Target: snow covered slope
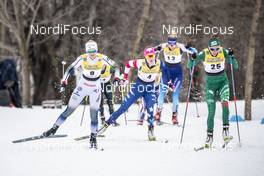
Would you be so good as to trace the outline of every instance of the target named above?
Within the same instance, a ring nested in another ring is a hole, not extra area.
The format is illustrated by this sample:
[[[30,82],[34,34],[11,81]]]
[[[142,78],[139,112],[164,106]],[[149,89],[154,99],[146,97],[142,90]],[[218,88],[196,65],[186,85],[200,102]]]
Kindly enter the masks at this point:
[[[32,109],[22,109],[4,108],[0,107],[0,133],[1,137],[0,144],[0,175],[5,176],[55,176],[59,175],[66,176],[79,176],[83,175],[102,176],[141,176],[145,175],[158,176],[179,176],[183,175],[188,176],[205,176],[209,175],[220,176],[227,175],[238,176],[247,176],[249,175],[260,176],[264,175],[264,125],[259,124],[262,117],[264,119],[264,101],[253,101],[253,121],[240,123],[242,147],[238,147],[236,124],[231,122],[230,133],[235,137],[230,146],[229,150],[219,150],[222,143],[221,130],[221,110],[217,110],[215,122],[214,143],[217,149],[210,151],[202,151],[196,152],[192,149],[203,144],[206,136],[206,117],[207,111],[205,103],[198,103],[200,118],[197,118],[196,113],[195,104],[191,103],[187,119],[186,127],[182,147],[178,148],[182,128],[169,125],[157,126],[155,132],[158,140],[150,143],[147,139],[147,125],[139,126],[133,121],[129,121],[127,126],[125,126],[123,115],[118,120],[122,125],[119,127],[110,127],[106,132],[106,138],[98,138],[99,146],[104,147],[105,151],[93,151],[88,149],[89,141],[85,140],[77,142],[72,139],[89,133],[89,111],[87,106],[84,122],[82,127],[80,127],[80,121],[83,107],[79,107],[76,111],[57,132],[59,134],[68,134],[68,137],[57,139],[45,139],[17,144],[10,143],[12,140],[40,134],[45,130],[49,129],[62,110],[54,109],[43,109],[39,106]],[[127,114],[128,120],[133,120],[137,118],[138,114],[138,109],[137,105],[133,105]],[[162,120],[169,122],[171,114],[170,109],[171,105],[167,104],[164,108]],[[182,123],[184,114],[185,104],[180,104],[180,122]],[[243,102],[238,102],[239,113],[243,118]],[[231,115],[234,114],[232,101],[230,104]],[[220,108],[220,103],[216,106]],[[164,142],[168,139],[168,143]]]

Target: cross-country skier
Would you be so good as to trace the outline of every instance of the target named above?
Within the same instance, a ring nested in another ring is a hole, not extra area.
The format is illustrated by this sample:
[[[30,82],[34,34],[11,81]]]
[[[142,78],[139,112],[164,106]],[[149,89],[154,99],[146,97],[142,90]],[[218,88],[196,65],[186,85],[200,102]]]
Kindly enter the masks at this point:
[[[143,98],[140,98],[142,99],[138,102],[139,106],[139,118],[137,124],[138,125],[143,125],[144,120],[145,116],[147,113],[146,106]],[[157,100],[159,92],[159,88],[161,76],[161,71],[156,78],[154,85],[155,89],[155,100],[154,109],[156,108],[157,104]]]
[[[105,71],[107,58],[105,55],[98,53],[98,47],[96,41],[89,40],[85,45],[86,53],[79,56],[67,69],[61,81],[61,91],[63,91],[67,84],[67,80],[69,76],[74,74],[74,70],[81,67],[82,71],[82,76],[77,86],[74,90],[71,96],[67,107],[64,112],[60,115],[54,124],[52,128],[42,134],[46,137],[52,135],[54,135],[62,123],[66,120],[68,116],[70,116],[83,100],[85,96],[89,96],[90,105],[91,131],[90,142],[91,148],[97,148],[97,143],[96,138],[98,126],[98,112],[100,104],[101,96],[101,89],[100,78],[101,74]]]
[[[126,84],[128,83],[128,74],[131,67],[132,67],[138,70],[138,77],[135,83],[130,85],[130,91],[123,102],[118,110],[113,113],[103,126],[98,132],[100,134],[104,132],[110,124],[111,124],[123,113],[139,98],[142,97],[144,99],[147,111],[148,131],[148,137],[150,141],[155,140],[154,129],[154,116],[153,116],[155,100],[155,90],[154,83],[158,74],[159,74],[160,70],[164,70],[164,63],[155,57],[155,50],[152,48],[146,48],[144,51],[144,59],[139,59],[131,60],[126,64],[123,83]]]
[[[109,108],[109,112],[110,116],[114,111],[113,100],[113,86],[111,82],[111,78],[113,73],[115,74],[114,77],[115,75],[114,81],[118,79],[119,75],[118,76],[118,71],[117,69],[114,61],[108,58],[106,58],[107,63],[105,71],[101,76],[101,85],[102,91],[100,107],[100,114],[102,123],[102,125],[105,120],[104,109],[104,95],[107,101],[107,104]],[[114,126],[118,126],[120,125],[116,122],[114,122],[113,124]]]
[[[159,125],[163,124],[160,122],[161,114],[165,96],[168,88],[170,88],[172,91],[173,106],[172,107],[172,123],[174,124],[178,124],[177,113],[178,115],[178,107],[180,92],[181,89],[183,76],[182,75],[182,68],[181,64],[183,51],[184,52],[191,54],[193,54],[193,52],[187,48],[189,48],[188,44],[186,47],[184,44],[178,42],[177,40],[177,36],[173,34],[168,36],[168,42],[166,43],[161,44],[156,47],[155,46],[155,50],[159,52],[163,51],[166,71],[163,72],[160,86],[160,90],[158,100],[158,107],[155,116],[158,125]]]
[[[236,60],[233,56],[233,52],[232,49],[226,49],[221,46],[220,40],[216,38],[211,38],[208,43],[208,48],[206,48],[197,55],[193,54],[193,60],[189,62],[189,67],[194,66],[194,62],[196,64],[201,61],[203,62],[204,68],[206,74],[205,79],[206,83],[206,100],[208,108],[207,131],[207,136],[205,146],[205,148],[211,148],[213,140],[214,120],[216,105],[216,101],[218,97],[221,101],[222,107],[223,132],[222,133],[224,142],[230,140],[229,131],[229,112],[228,103],[230,94],[229,91],[229,83],[225,69],[226,68],[225,63],[233,63],[234,69],[238,69],[238,65]]]

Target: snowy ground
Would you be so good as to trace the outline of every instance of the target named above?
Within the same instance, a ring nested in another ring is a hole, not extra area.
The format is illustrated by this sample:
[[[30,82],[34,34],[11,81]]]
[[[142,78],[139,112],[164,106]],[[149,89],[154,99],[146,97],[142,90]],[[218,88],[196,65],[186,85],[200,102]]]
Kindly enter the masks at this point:
[[[188,114],[182,149],[178,149],[178,145],[182,128],[168,125],[158,126],[155,130],[158,141],[152,142],[148,142],[147,137],[147,126],[137,126],[135,122],[129,121],[127,126],[124,125],[124,120],[123,116],[118,120],[123,126],[109,128],[106,133],[106,137],[98,139],[99,145],[105,149],[104,151],[92,151],[88,149],[88,140],[77,142],[72,139],[89,133],[89,111],[86,110],[84,125],[80,128],[80,120],[83,107],[79,107],[74,113],[59,130],[57,134],[68,134],[68,138],[54,139],[46,139],[18,144],[11,143],[12,140],[39,134],[50,127],[62,110],[61,109],[49,110],[38,107],[31,109],[22,109],[4,108],[0,107],[0,132],[1,136],[0,145],[0,175],[5,176],[27,176],[32,175],[39,176],[78,175],[110,176],[108,175],[123,176],[160,175],[173,176],[177,175],[194,176],[199,175],[204,176],[245,175],[263,176],[264,170],[264,125],[259,124],[262,117],[264,119],[264,101],[255,101],[253,104],[253,121],[240,123],[240,127],[242,144],[241,148],[237,147],[238,142],[237,138],[236,123],[231,123],[230,133],[235,137],[229,150],[219,150],[195,152],[193,148],[204,143],[206,132],[206,115],[207,113],[206,104],[202,103],[198,105],[201,118],[196,117],[195,103],[190,105],[190,110]],[[217,111],[215,122],[215,133],[214,144],[218,149],[222,143],[221,132],[221,111]],[[134,104],[127,113],[128,119],[132,120],[137,118],[138,108]],[[170,104],[165,106],[163,113],[163,120],[170,123]],[[183,117],[185,106],[184,103],[180,105],[180,121],[183,122]],[[239,113],[243,118],[243,102],[239,102]],[[230,103],[231,116],[234,113],[233,103]],[[163,142],[168,139],[168,143]]]

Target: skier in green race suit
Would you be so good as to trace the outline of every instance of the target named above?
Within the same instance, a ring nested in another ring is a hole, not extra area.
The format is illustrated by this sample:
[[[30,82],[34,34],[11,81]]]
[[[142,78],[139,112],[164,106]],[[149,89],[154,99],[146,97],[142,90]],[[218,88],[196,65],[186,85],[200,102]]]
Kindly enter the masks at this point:
[[[229,83],[225,69],[225,62],[233,64],[234,69],[238,69],[238,65],[236,60],[233,56],[233,50],[229,48],[228,50],[222,47],[220,40],[216,38],[211,38],[208,43],[208,48],[203,49],[198,55],[194,54],[188,65],[189,68],[195,65],[201,61],[203,62],[204,68],[206,74],[205,78],[206,86],[206,100],[208,108],[207,131],[207,137],[206,139],[205,148],[211,148],[213,140],[214,120],[216,105],[216,101],[218,97],[221,102],[222,106],[223,138],[224,142],[230,140],[229,131],[229,112],[228,103],[230,95],[229,90]]]

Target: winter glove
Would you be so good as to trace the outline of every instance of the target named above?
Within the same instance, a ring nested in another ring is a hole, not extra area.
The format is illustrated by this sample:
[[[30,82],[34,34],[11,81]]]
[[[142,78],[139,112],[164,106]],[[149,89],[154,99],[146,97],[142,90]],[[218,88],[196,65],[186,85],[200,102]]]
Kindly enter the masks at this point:
[[[64,92],[65,90],[66,85],[67,87],[67,80],[61,80],[60,89],[60,93]]]
[[[120,79],[117,77],[115,77],[113,81],[114,86],[115,85],[118,85],[120,83]]]
[[[174,88],[174,86],[172,82],[170,80],[168,83],[168,87],[173,90]]]
[[[194,52],[195,53],[191,54],[192,59],[196,59],[197,58],[197,54]]]
[[[162,49],[162,47],[160,45],[156,47],[153,49],[156,51],[161,51]]]
[[[185,46],[186,49],[189,49],[191,47],[191,43],[187,43]]]
[[[228,54],[229,56],[233,56],[233,50],[230,48],[228,48]]]
[[[229,62],[231,64],[235,63],[234,62],[233,55],[233,50],[230,48],[228,48]]]

